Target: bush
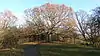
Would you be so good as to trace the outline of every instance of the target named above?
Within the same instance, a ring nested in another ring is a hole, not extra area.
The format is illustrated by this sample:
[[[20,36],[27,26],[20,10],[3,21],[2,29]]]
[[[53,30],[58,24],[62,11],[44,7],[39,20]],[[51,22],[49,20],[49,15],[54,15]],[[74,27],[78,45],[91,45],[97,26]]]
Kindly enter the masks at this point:
[[[17,44],[18,40],[18,39],[14,37],[7,37],[2,40],[2,44],[3,48],[8,48],[17,47],[18,43]]]
[[[11,31],[7,30],[5,31],[4,32],[4,33],[2,37],[3,39],[1,41],[2,48],[11,48],[19,46],[18,45],[18,40],[19,40],[17,36],[18,35],[15,35],[13,31],[9,30]]]

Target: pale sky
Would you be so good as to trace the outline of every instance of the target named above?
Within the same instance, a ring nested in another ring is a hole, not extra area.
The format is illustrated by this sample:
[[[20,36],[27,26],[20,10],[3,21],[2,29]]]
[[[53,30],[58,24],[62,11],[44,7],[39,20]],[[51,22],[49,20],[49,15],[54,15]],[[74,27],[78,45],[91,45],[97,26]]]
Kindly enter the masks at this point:
[[[58,4],[64,4],[68,6],[71,6],[74,10],[75,11],[80,10],[78,9],[82,9],[88,12],[89,11],[94,8],[98,6],[100,6],[100,0],[0,0],[0,12],[4,11],[6,9],[10,10],[17,15],[20,19],[18,23],[21,24],[23,23],[24,19],[22,18],[23,12],[25,9],[34,7],[42,5],[49,2],[51,3]]]

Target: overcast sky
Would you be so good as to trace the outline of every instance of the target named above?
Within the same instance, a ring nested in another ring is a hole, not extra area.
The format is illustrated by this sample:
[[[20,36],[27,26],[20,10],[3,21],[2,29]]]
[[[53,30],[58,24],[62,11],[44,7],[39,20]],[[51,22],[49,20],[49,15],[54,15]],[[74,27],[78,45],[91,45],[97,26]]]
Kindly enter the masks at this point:
[[[100,6],[100,0],[0,0],[0,12],[3,12],[1,11],[8,9],[6,10],[10,10],[14,13],[20,18],[19,23],[20,24],[22,24],[23,20],[24,21],[22,17],[23,13],[23,12],[25,9],[34,7],[42,5],[49,2],[52,3],[60,4],[64,4],[68,6],[71,6],[74,10],[75,11],[80,10],[78,9],[82,9],[88,12],[89,11],[94,8],[98,6]]]

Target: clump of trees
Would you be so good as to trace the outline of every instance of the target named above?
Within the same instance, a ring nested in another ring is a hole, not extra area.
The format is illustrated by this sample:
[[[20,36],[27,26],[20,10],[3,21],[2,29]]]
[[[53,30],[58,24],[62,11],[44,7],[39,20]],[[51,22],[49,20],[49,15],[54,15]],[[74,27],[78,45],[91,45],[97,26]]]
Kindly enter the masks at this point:
[[[67,6],[63,4],[64,5],[54,4],[47,3],[38,7],[26,9],[24,12],[26,21],[26,24],[22,26],[17,27],[15,24],[16,20],[17,22],[17,17],[10,11],[8,10],[0,13],[0,41],[1,47],[6,48],[11,48],[16,47],[20,44],[24,42],[28,42],[41,41],[45,42],[60,41],[65,41],[69,40],[66,38],[70,38],[71,40],[69,41],[74,40],[74,44],[75,43],[76,38],[80,39],[79,35],[81,34],[83,41],[87,42],[87,45],[91,44],[92,45],[95,47],[100,47],[100,7],[97,7],[91,11],[94,11],[90,14],[89,14],[86,12],[82,10],[77,11],[79,12],[74,12],[74,10],[70,7]]]

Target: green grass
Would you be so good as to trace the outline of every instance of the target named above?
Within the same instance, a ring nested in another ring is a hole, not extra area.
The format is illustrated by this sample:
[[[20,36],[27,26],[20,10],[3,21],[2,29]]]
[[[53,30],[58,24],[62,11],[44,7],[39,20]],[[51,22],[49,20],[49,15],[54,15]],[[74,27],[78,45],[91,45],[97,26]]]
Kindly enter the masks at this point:
[[[40,48],[40,52],[41,56],[100,56],[100,50],[99,49],[95,49],[90,47],[83,48],[85,47],[80,47],[76,45],[69,45],[65,44],[67,45],[64,44],[62,45],[41,45]]]
[[[0,51],[0,56],[23,56],[23,51],[21,49],[17,49],[15,50],[4,50]]]
[[[39,48],[40,54],[42,56],[100,56],[100,49],[98,49],[91,47],[85,47],[80,45],[66,44],[54,45],[56,44],[50,45],[52,44],[43,44],[38,46],[41,48]],[[20,52],[20,50],[16,49],[16,51],[12,50],[13,51],[4,51],[0,52],[0,56],[22,56],[23,53]]]

